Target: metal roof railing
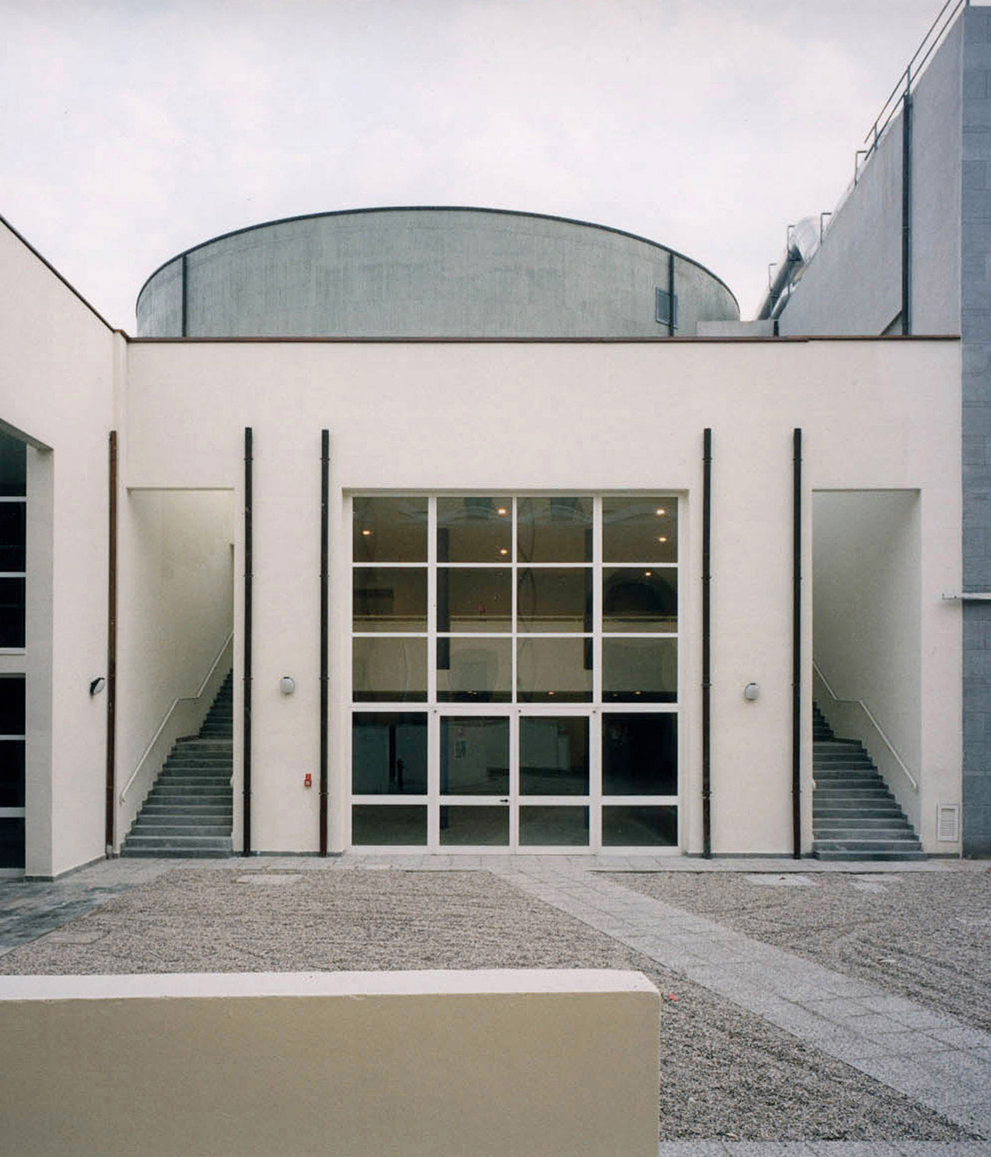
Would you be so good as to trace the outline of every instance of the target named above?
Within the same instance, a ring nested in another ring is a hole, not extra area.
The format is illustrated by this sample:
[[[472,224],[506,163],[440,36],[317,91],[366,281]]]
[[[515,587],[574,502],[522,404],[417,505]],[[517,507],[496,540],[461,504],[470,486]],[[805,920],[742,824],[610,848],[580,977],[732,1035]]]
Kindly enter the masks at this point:
[[[911,92],[912,82],[918,79],[933,53],[939,46],[960,10],[970,6],[970,0],[947,0],[903,72],[899,77],[876,119],[863,140],[868,149],[858,151],[858,156],[864,154],[865,161],[876,148],[879,140],[898,111],[903,97]]]

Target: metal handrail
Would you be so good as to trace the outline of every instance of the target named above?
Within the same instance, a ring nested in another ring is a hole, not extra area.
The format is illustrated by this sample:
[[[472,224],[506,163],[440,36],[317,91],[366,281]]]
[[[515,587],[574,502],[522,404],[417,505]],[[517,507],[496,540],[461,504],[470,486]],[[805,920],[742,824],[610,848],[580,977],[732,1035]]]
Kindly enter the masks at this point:
[[[869,143],[868,155],[876,148],[878,141],[897,112],[898,101],[903,94],[911,91],[912,81],[918,79],[930,57],[941,42],[951,23],[961,8],[970,7],[970,0],[946,0],[946,1],[884,103],[881,110],[864,139],[865,143]],[[941,20],[943,26],[932,36]]]
[[[971,6],[971,0],[947,0],[906,67],[901,74],[864,139],[868,147],[856,151],[853,180],[845,189],[830,214],[830,226],[852,191],[858,184],[862,170],[876,150],[885,131],[898,112],[899,99],[917,82],[932,54],[941,43],[951,24],[961,9]],[[820,244],[829,230],[827,227],[820,230]]]
[[[182,702],[193,701],[200,698],[210,681],[233,638],[233,630],[231,630],[219,651],[195,694],[175,698],[165,714],[159,726],[143,752],[135,768],[128,781],[120,793],[119,802],[123,805],[127,794],[142,769],[143,765],[178,706]]]
[[[919,789],[918,783],[888,738],[865,702],[861,699],[840,698],[836,694],[816,662],[813,660],[813,667],[834,702],[856,705],[861,707],[875,728],[877,732],[895,759],[912,786],[914,792],[918,793]]]

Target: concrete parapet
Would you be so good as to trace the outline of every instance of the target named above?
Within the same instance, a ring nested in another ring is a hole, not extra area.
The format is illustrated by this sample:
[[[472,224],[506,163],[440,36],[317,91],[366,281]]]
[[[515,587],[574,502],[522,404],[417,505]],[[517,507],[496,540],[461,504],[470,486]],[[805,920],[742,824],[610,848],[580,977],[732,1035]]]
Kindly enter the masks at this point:
[[[653,1157],[657,1150],[658,992],[640,973],[572,970],[206,974],[115,976],[28,976],[0,978],[0,1108],[4,1152],[24,1157],[159,1155],[296,1155],[451,1157],[522,1154],[532,1157]]]

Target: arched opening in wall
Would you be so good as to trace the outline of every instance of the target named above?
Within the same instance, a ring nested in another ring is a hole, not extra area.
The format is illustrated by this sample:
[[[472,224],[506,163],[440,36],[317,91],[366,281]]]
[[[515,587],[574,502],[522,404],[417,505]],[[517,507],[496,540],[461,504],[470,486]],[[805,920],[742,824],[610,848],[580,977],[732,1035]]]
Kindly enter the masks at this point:
[[[232,490],[131,489],[121,505],[120,600],[118,655],[118,832],[121,854],[229,854],[231,849],[233,740],[232,689],[234,589],[233,559],[234,515]]]
[[[814,850],[824,858],[856,852],[863,856],[918,851],[916,836],[920,820],[921,696],[921,504],[919,491],[829,491],[813,493],[813,697]]]

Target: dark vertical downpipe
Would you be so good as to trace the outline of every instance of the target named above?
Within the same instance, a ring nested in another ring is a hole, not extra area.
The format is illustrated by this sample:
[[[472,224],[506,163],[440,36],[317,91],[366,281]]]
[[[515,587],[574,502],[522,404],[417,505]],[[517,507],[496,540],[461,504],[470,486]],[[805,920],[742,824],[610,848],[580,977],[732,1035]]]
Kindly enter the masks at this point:
[[[319,848],[321,856],[326,856],[328,849],[328,694],[329,672],[328,642],[329,618],[329,430],[323,429],[321,433],[321,569],[320,592],[320,766],[319,771],[320,791]]]
[[[251,700],[252,678],[252,593],[253,551],[252,504],[253,431],[251,427],[246,427],[244,433],[244,606],[243,643],[243,856],[251,855]]]
[[[669,313],[668,336],[674,336],[676,331],[675,300],[675,256],[673,252],[669,250],[668,257],[668,279]]]
[[[181,336],[185,337],[188,336],[188,268],[187,255],[183,254],[181,260]]]
[[[109,857],[113,852],[115,836],[116,791],[115,784],[116,740],[116,676],[117,654],[117,561],[118,515],[117,497],[118,483],[118,454],[117,431],[111,430],[109,434],[108,581],[107,718],[106,761],[105,840],[106,853]]]
[[[711,736],[710,732],[711,644],[710,614],[711,576],[710,568],[711,548],[711,491],[712,473],[711,468],[712,432],[710,427],[704,430],[703,465],[703,513],[702,610],[702,796],[703,854],[706,859],[711,858],[711,812],[710,804],[711,790]]]
[[[794,431],[793,476],[793,657],[792,784],[794,858],[799,859],[802,854],[801,803],[802,653],[801,617],[802,539],[802,431],[798,427]]]
[[[901,310],[902,322],[901,331],[903,335],[911,334],[911,183],[912,101],[909,76],[906,82],[906,89],[903,99],[903,138],[902,183],[902,283],[901,290],[902,306]]]

